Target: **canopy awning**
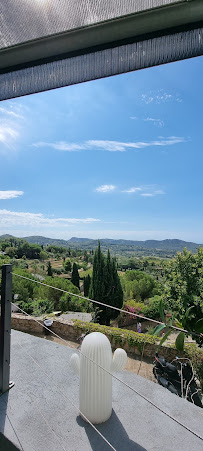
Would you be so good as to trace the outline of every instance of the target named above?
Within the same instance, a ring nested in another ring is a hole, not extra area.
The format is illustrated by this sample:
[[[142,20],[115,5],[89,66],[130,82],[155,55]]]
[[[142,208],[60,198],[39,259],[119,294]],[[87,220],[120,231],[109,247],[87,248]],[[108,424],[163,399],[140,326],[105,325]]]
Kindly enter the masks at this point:
[[[104,77],[201,55],[203,54],[203,0],[127,0],[22,0],[18,2],[14,0],[2,0],[0,16],[1,25],[0,42],[0,100],[11,98]]]

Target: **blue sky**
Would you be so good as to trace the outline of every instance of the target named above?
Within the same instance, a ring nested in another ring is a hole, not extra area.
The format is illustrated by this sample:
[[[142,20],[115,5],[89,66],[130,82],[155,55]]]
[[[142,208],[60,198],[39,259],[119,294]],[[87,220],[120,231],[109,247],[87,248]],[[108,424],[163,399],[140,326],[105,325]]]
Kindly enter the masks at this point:
[[[177,238],[203,244],[203,211],[202,207],[203,179],[203,161],[202,80],[203,58],[195,58],[179,62],[38,94],[0,103],[0,234],[7,233],[17,236],[39,235],[68,239],[74,236],[95,238],[154,239]]]

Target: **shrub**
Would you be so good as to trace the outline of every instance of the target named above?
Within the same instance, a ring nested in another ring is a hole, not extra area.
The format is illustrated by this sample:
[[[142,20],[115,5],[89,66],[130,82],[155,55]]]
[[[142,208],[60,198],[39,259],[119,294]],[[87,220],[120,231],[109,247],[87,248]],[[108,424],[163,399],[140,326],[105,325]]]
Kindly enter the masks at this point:
[[[18,302],[17,304],[21,309],[27,313],[27,314],[32,315],[33,311],[33,309],[32,302],[30,301],[26,302],[22,301]],[[20,310],[19,311],[20,313]]]
[[[53,302],[48,299],[40,299],[32,302],[33,310],[33,315],[36,316],[40,316],[44,314],[45,313],[52,313],[54,309],[54,305]]]
[[[74,324],[80,334],[85,333],[89,331],[89,333],[97,331],[102,333],[106,335],[109,339],[111,343],[113,343],[122,347],[127,343],[131,348],[137,347],[141,353],[145,343],[157,344],[157,338],[146,334],[141,334],[133,331],[129,331],[124,329],[114,328],[98,324],[92,323],[86,323],[75,319]]]
[[[88,313],[93,311],[92,303],[84,299],[79,298],[74,296],[74,297],[72,296],[69,303],[69,311],[78,312],[86,312]]]
[[[143,311],[142,310],[143,315],[149,318],[158,320],[160,317],[159,305],[160,305],[161,296],[155,296],[151,298],[150,298],[148,304],[144,306]]]
[[[47,299],[40,299],[38,300],[28,300],[28,302],[23,302],[25,301],[18,302],[19,307],[27,313],[27,314],[35,316],[40,316],[44,314],[45,313],[49,313],[53,312],[54,308],[54,306],[53,302]]]
[[[59,311],[60,309],[62,313],[67,312],[69,310],[69,306],[71,302],[71,298],[70,295],[64,295],[60,298],[59,303]]]
[[[137,317],[132,315],[130,315],[127,313],[122,312],[119,316],[118,321],[118,325],[120,326],[123,324],[131,324],[132,322],[137,320]],[[138,307],[129,305],[129,303],[124,305],[123,310],[125,310],[127,312],[139,315],[143,314],[142,313],[141,309],[138,305]],[[132,304],[132,301],[131,302]]]

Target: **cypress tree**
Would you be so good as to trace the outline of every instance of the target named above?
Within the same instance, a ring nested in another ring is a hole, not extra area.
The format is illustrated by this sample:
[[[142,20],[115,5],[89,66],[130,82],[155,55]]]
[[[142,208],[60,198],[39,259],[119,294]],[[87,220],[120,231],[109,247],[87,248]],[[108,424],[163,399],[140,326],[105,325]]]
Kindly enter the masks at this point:
[[[112,267],[111,272],[112,270],[112,289],[108,297],[108,304],[118,308],[121,309],[123,305],[123,291],[121,285],[120,279],[117,270],[116,260],[115,262],[114,258],[111,262]],[[116,319],[119,314],[119,312],[115,310],[111,309],[107,309],[107,320],[106,324],[108,325],[108,320],[110,325],[110,319]]]
[[[115,260],[111,259],[110,253],[108,249],[107,259],[101,252],[100,245],[100,242],[98,248],[95,252],[93,266],[93,272],[91,285],[90,296],[93,299],[101,302],[107,304],[114,306],[118,308],[122,308],[123,302],[123,293],[119,277],[117,271],[116,264]],[[100,311],[98,320],[100,324],[110,325],[110,320],[114,319],[118,316],[119,312],[115,310],[108,308],[104,306],[99,306]]]
[[[79,288],[79,275],[77,265],[76,263],[73,263],[73,269],[71,278],[71,282],[77,287]]]
[[[90,292],[90,297],[101,302],[105,301],[104,300],[105,293],[104,272],[105,265],[104,256],[101,251],[100,242],[99,243],[97,250],[95,251],[93,265],[93,270],[91,287]]]
[[[53,276],[53,273],[50,261],[49,260],[47,267],[47,275],[51,277]]]
[[[91,278],[89,274],[88,275],[87,277],[84,277],[84,296],[88,296],[91,282]]]

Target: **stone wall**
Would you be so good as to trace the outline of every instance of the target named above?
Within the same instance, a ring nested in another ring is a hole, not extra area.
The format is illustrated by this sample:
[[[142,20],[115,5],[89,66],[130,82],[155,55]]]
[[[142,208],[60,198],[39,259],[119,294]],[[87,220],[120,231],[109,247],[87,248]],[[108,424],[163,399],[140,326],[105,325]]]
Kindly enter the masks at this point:
[[[35,319],[29,318],[21,314],[12,313],[12,328],[24,332],[37,334],[44,335],[43,320],[41,319],[36,319],[40,322],[38,324]],[[55,319],[51,328],[51,330],[63,338],[71,341],[75,341],[78,339],[79,333],[77,329],[72,322],[68,323],[59,319]],[[160,354],[164,356],[166,359],[171,360],[175,358],[178,352],[178,356],[180,357],[184,356],[184,353],[180,353],[176,349],[164,346],[162,346]],[[148,343],[146,343],[144,347],[144,357],[154,358],[157,349],[157,345]],[[137,347],[130,347],[127,342],[124,346],[126,352],[137,355],[140,355],[141,353]],[[111,341],[112,346],[113,350],[120,346]]]
[[[11,324],[13,329],[29,333],[44,334],[45,330],[43,326],[43,320],[39,318],[36,318],[38,322],[34,319],[27,317],[22,314],[16,314],[12,313],[12,319]],[[51,325],[51,330],[60,336],[62,336],[66,338],[74,341],[78,338],[77,333],[78,335],[76,328],[75,330],[74,325],[71,321],[71,323],[67,323],[57,319],[58,320],[54,320],[52,326]]]

